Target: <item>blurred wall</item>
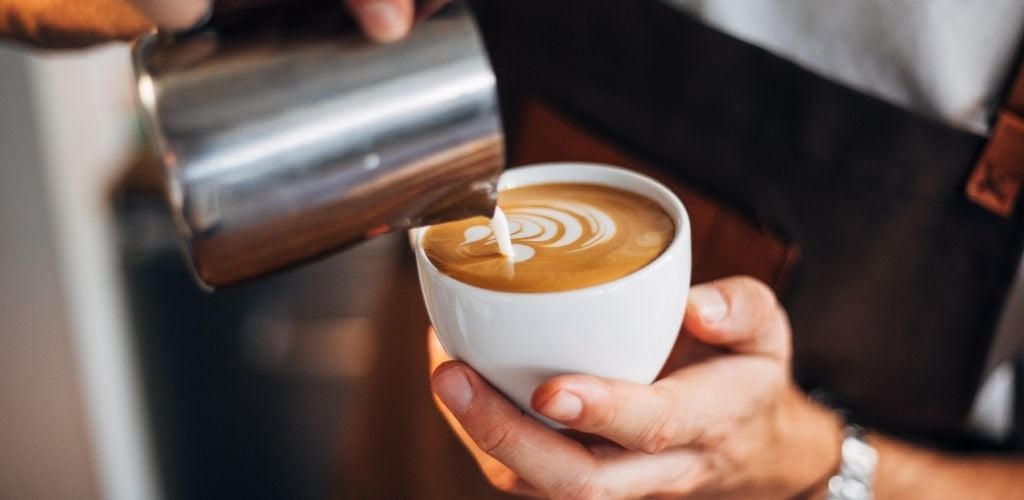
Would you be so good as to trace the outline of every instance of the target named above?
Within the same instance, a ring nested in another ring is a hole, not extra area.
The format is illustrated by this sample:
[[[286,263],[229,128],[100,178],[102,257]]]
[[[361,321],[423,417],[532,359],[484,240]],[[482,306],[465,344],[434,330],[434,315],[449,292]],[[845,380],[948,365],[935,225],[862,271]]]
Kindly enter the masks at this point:
[[[142,421],[135,372],[125,331],[119,279],[116,273],[110,227],[109,187],[126,152],[131,148],[133,126],[127,48],[121,45],[81,52],[34,54],[12,46],[0,46],[0,498],[151,498],[155,496],[146,434]]]

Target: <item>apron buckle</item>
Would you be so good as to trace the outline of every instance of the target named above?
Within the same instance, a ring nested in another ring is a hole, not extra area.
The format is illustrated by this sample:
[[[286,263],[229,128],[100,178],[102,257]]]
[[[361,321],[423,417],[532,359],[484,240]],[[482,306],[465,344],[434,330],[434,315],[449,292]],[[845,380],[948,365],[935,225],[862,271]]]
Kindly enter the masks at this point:
[[[966,192],[969,199],[993,213],[1008,219],[1013,213],[1024,183],[1024,119],[1010,111],[1002,111],[997,121],[991,137],[974,169],[968,181]]]

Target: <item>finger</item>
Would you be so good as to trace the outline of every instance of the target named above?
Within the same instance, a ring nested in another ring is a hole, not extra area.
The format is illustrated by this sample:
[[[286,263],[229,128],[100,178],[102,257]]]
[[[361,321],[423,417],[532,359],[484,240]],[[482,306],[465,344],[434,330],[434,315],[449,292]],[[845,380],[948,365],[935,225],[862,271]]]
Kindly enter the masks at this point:
[[[396,41],[404,37],[412,26],[414,11],[413,0],[345,0],[346,4],[353,14],[366,34],[372,39],[378,42],[387,43]]]
[[[440,413],[457,437],[472,455],[484,475],[493,487],[501,491],[516,495],[538,497],[542,495],[507,467],[482,451],[468,435],[451,412],[434,393],[434,402]],[[442,364],[451,360],[440,343],[433,328],[429,327],[427,333],[428,364],[431,374]]]
[[[103,2],[91,2],[83,1],[61,2],[25,1],[12,3],[0,1],[0,38],[16,40],[46,48],[75,48],[115,40],[129,41],[151,30],[154,26],[131,2],[114,0]]]
[[[132,0],[136,7],[149,19],[159,27],[176,31],[185,30],[193,27],[202,21],[209,14],[211,7],[211,0]]]
[[[676,405],[671,395],[659,387],[643,385],[582,375],[569,375],[554,378],[541,385],[535,392],[532,399],[532,406],[537,412],[577,430],[602,436],[626,448],[651,454],[659,452],[683,440],[681,427],[677,425]]]
[[[415,19],[418,21],[428,18],[451,2],[451,0],[420,0],[415,3]]]
[[[709,344],[728,348],[736,352],[768,355],[788,361],[790,354],[790,333],[787,315],[779,304],[773,291],[761,282],[746,276],[726,279],[693,287],[690,291],[684,323],[686,330],[697,339]]]
[[[616,485],[615,491],[625,498],[672,498],[687,497],[715,478],[715,471],[707,459],[708,455],[700,451],[682,447],[673,448],[657,454],[646,454],[607,445],[601,447],[591,447],[594,454],[599,457],[599,470],[607,483]]]
[[[483,451],[509,468],[523,480],[548,496],[564,497],[589,488],[594,458],[582,445],[560,434],[522,412],[466,365],[456,362],[450,362],[439,367],[432,378],[432,385],[436,393],[475,444]]]
[[[455,417],[435,393],[433,398],[436,406],[449,426],[463,445],[471,454],[484,476],[493,487],[504,492],[517,495],[535,497],[544,497],[538,490],[522,479],[519,475],[497,460],[481,450],[467,433]]]
[[[579,431],[602,436],[628,449],[653,454],[675,447],[696,447],[713,446],[724,438],[722,424],[747,416],[765,406],[785,382],[786,375],[778,360],[761,356],[734,356],[718,358],[679,370],[649,386],[583,375],[568,375],[554,378],[539,386],[532,399],[532,406],[541,414]]]

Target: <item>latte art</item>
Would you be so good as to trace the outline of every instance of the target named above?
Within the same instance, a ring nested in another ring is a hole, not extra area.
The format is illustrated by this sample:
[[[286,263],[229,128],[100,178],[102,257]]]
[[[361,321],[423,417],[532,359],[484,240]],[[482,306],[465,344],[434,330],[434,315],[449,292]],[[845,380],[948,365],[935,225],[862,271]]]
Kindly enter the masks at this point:
[[[509,291],[537,292],[567,290],[600,284],[634,272],[657,258],[667,247],[675,231],[673,222],[660,206],[642,196],[604,186],[581,184],[551,184],[514,189],[501,193],[499,204],[507,220],[478,218],[437,226],[429,230],[424,240],[424,248],[432,262],[445,273],[459,280],[481,287]]]
[[[513,208],[504,214],[508,222],[508,238],[515,244],[511,245],[513,262],[521,263],[532,259],[536,254],[536,247],[555,248],[566,248],[566,252],[578,252],[609,241],[616,235],[616,225],[610,216],[594,206],[584,203],[571,203],[549,202],[544,205],[530,205]],[[469,252],[469,245],[482,241],[488,245],[492,243],[501,247],[500,229],[496,230],[491,226],[471,226],[465,230],[462,248]]]

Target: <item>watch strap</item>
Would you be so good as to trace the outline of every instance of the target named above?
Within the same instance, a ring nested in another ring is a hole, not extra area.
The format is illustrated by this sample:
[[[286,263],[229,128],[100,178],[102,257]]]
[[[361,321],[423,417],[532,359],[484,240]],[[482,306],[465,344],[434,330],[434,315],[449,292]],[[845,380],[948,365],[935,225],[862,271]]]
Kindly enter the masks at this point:
[[[873,500],[873,484],[878,462],[878,454],[874,447],[867,441],[865,431],[862,427],[854,425],[847,425],[844,430],[844,436],[841,448],[841,459],[839,472],[828,481],[828,500]]]

